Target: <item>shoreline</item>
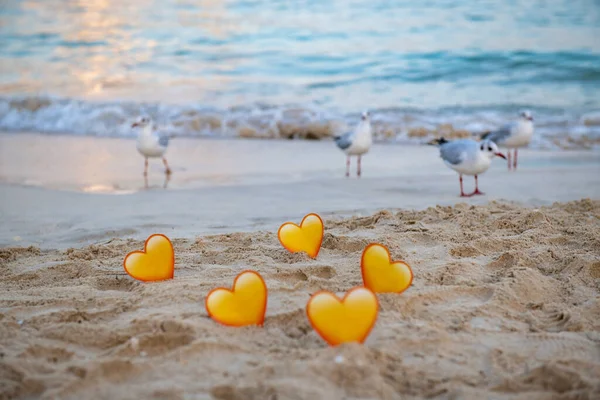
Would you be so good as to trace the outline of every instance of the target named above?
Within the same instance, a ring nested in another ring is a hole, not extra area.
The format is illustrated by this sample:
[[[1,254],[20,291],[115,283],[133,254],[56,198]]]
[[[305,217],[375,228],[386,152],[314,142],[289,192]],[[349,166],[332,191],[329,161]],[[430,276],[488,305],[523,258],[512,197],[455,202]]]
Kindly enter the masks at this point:
[[[182,138],[172,138],[166,156],[175,172],[168,182],[168,189],[192,189],[222,186],[234,186],[338,179],[345,172],[345,156],[330,139],[312,140],[213,137],[207,138]],[[142,175],[143,159],[135,148],[135,139],[57,134],[26,133],[0,134],[0,185],[6,184],[93,193],[132,193],[144,189]],[[363,179],[389,177],[402,178],[410,174],[454,175],[441,163],[436,146],[390,142],[375,142],[370,152],[363,157]],[[520,169],[535,169],[539,172],[556,168],[585,167],[600,168],[600,152],[593,150],[556,149],[520,149]],[[150,159],[149,179],[155,188],[164,185],[162,164],[159,159]],[[497,172],[503,173],[502,160],[496,159],[482,178]],[[350,173],[355,174],[356,161],[353,157]]]

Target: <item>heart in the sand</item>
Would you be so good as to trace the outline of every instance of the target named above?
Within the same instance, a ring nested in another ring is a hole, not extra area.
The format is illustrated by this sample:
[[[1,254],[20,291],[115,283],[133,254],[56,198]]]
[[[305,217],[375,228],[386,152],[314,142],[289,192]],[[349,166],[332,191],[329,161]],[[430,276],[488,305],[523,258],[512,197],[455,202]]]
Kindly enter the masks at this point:
[[[411,268],[405,261],[392,261],[388,248],[380,244],[370,244],[364,249],[361,260],[361,268],[364,285],[375,293],[401,293],[411,286],[413,279],[413,273]]]
[[[123,263],[125,271],[132,277],[138,280],[146,282],[172,279],[174,275],[174,266],[175,262],[173,246],[171,242],[165,235],[159,234],[153,234],[147,238],[143,251],[134,251],[126,255]]]
[[[323,222],[319,215],[312,213],[304,217],[300,225],[290,222],[285,223],[278,229],[278,238],[284,248],[293,253],[303,251],[307,253],[311,258],[316,258],[320,250],[323,238],[324,230]]]
[[[343,299],[339,299],[335,294],[325,291],[318,292],[311,296],[306,308],[308,318],[313,328],[327,343],[333,346],[348,342],[364,342],[375,324],[378,313],[378,303],[376,295],[366,287],[356,287],[347,292]]]
[[[232,289],[222,288],[216,288],[209,292],[206,298],[205,305],[207,312],[212,319],[222,324],[229,326],[263,325],[267,306],[267,288],[263,279],[260,274],[254,271],[244,271],[235,278]]]

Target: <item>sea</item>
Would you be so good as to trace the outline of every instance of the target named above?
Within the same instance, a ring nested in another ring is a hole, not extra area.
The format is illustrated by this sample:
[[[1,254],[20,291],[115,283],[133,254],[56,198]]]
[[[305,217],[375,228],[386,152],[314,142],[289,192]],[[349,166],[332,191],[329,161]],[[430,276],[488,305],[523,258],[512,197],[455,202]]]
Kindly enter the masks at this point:
[[[543,149],[600,149],[600,0],[169,0],[0,0],[0,131],[5,132],[134,137],[130,123],[141,115],[152,117],[157,127],[176,137],[324,139],[352,128],[362,111],[370,111],[377,140],[384,143],[423,143],[437,136],[459,137],[495,129],[517,118],[520,109],[531,109],[537,129],[531,147]]]

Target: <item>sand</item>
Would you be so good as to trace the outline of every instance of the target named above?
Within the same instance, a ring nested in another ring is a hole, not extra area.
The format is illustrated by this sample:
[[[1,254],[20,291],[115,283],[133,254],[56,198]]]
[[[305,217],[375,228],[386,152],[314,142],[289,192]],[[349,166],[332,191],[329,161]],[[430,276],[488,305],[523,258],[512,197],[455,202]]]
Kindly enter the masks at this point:
[[[381,211],[366,217],[327,217],[322,251],[316,261],[303,254],[290,254],[279,245],[274,230],[199,236],[180,240],[175,233],[176,275],[172,281],[149,284],[138,283],[122,273],[122,259],[127,252],[142,248],[143,240],[115,238],[104,244],[55,250],[32,247],[6,247],[0,250],[3,278],[0,282],[0,394],[0,398],[126,399],[600,399],[600,200],[582,200],[535,208],[500,201],[480,206],[464,204],[431,207],[420,211]],[[361,283],[359,263],[362,250],[370,241],[388,245],[394,258],[409,261],[415,273],[414,285],[401,295],[380,295],[380,316],[366,343],[329,348],[311,328],[303,311],[310,294],[322,288],[340,294]],[[246,267],[261,272],[269,288],[269,303],[264,327],[228,328],[209,320],[202,301],[208,291],[217,286],[229,286],[237,273]]]
[[[521,151],[519,171],[512,173],[500,159],[479,180],[485,196],[459,199],[457,174],[443,166],[435,147],[376,144],[363,161],[363,178],[344,179],[345,156],[328,141],[214,140],[173,139],[168,155],[174,173],[166,186],[159,161],[151,164],[148,189],[141,176],[143,165],[131,139],[16,134],[0,135],[0,365],[0,398],[102,399],[600,399],[600,228],[600,153]],[[323,288],[341,294],[360,283],[359,262],[363,248],[372,241],[388,245],[394,258],[407,260],[416,272],[413,286],[401,295],[380,295],[381,316],[366,343],[329,348],[311,328],[303,312],[310,294]],[[270,293],[265,328],[226,328],[209,319],[202,303],[210,288],[230,285],[235,275],[247,268],[258,270],[266,280]],[[176,247],[176,273],[174,281],[151,284],[138,283],[123,273],[122,260],[129,251],[141,249],[146,238],[152,233],[165,233]],[[308,212],[318,212],[326,222],[325,240],[317,261],[282,249],[275,231],[285,221],[298,221]]]

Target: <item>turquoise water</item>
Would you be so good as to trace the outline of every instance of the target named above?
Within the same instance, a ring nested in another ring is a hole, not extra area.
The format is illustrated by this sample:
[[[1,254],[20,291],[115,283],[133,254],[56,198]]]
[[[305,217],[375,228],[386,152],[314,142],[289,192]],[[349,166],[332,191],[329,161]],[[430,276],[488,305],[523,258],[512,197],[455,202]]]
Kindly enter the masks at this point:
[[[451,124],[455,129],[479,130],[492,128],[512,118],[522,106],[533,110],[539,130],[538,145],[573,142],[583,137],[594,141],[600,137],[600,2],[594,0],[514,1],[478,1],[438,0],[410,1],[344,0],[266,1],[50,0],[3,0],[0,6],[0,129],[109,135],[130,135],[127,123],[139,113],[148,113],[167,129],[189,136],[284,136],[282,124],[292,129],[337,129],[338,123],[352,124],[360,110],[371,109],[382,137],[408,140],[410,129],[423,128],[433,131],[442,124]]]

